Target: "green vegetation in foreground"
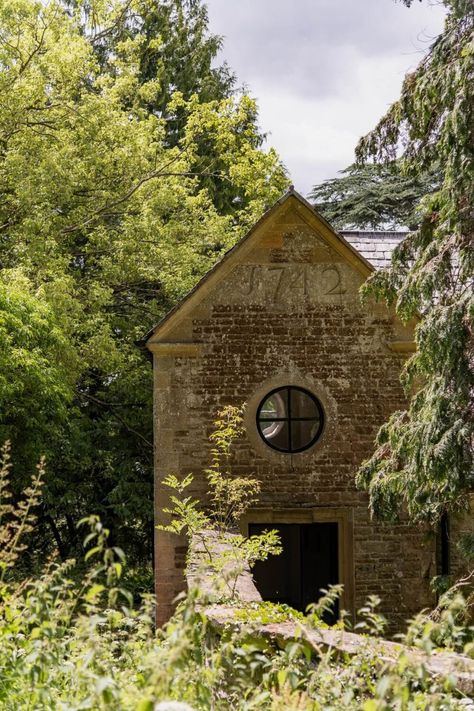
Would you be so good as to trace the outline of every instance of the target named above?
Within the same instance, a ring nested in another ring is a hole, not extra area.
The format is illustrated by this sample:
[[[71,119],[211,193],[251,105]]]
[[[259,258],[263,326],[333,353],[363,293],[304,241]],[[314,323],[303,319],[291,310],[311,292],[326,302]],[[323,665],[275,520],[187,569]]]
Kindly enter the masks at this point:
[[[241,603],[232,613],[232,619],[238,622],[249,624],[253,623],[259,625],[275,624],[289,621],[294,622],[304,622],[306,618],[304,614],[285,604],[275,603],[264,601],[257,601],[259,602]]]
[[[402,650],[392,665],[382,661],[368,638],[352,658],[328,650],[315,653],[301,636],[278,650],[254,635],[255,622],[302,618],[283,606],[263,604],[250,607],[246,620],[218,635],[210,624],[205,611],[207,601],[196,588],[181,600],[176,613],[164,630],[154,632],[149,600],[133,610],[131,597],[123,588],[123,553],[108,543],[108,532],[95,516],[83,521],[87,564],[81,577],[73,560],[62,563],[51,561],[36,579],[19,579],[15,566],[24,546],[24,536],[32,530],[41,493],[41,470],[19,505],[10,505],[6,452],[0,474],[0,707],[6,711],[29,709],[46,711],[86,709],[97,711],[152,711],[157,701],[172,699],[188,702],[196,711],[329,711],[465,711],[473,706],[457,686],[455,678],[432,680],[421,662],[412,662]],[[474,657],[474,627],[469,624],[469,611],[459,588],[444,596],[435,615],[420,614],[411,624],[403,640],[423,651],[427,659],[440,648],[448,648]],[[374,637],[383,633],[384,621],[376,612],[377,601],[373,599],[359,613],[357,630]],[[307,616],[305,624],[317,630],[320,626],[317,614]],[[313,612],[320,611],[325,603],[319,602]]]

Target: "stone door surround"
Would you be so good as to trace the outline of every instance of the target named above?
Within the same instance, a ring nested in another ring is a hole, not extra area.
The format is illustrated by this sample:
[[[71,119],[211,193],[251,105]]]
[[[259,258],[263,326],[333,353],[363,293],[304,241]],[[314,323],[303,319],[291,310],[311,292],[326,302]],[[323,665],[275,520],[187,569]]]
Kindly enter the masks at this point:
[[[338,553],[339,581],[344,587],[340,607],[348,612],[353,620],[355,615],[354,604],[354,573],[353,550],[353,510],[349,507],[315,507],[311,508],[293,508],[281,509],[257,508],[247,511],[241,520],[240,525],[242,534],[247,536],[249,531],[249,524],[268,524],[270,530],[272,524],[303,524],[329,522],[334,522],[338,524]]]

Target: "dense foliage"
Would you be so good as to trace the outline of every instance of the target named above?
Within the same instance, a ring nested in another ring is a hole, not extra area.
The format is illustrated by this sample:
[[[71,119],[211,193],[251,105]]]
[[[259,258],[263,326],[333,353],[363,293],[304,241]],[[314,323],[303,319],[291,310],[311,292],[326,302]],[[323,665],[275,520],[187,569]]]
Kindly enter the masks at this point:
[[[286,607],[263,603],[258,605],[233,602],[235,623],[217,631],[206,608],[207,598],[197,589],[191,590],[164,631],[154,632],[148,604],[133,610],[130,596],[123,588],[123,553],[108,543],[108,533],[96,516],[83,521],[85,532],[86,566],[52,560],[37,578],[18,579],[15,560],[35,522],[35,512],[41,486],[41,476],[35,477],[31,488],[17,506],[9,502],[8,463],[0,465],[0,705],[4,710],[33,709],[49,711],[69,709],[153,711],[156,702],[171,698],[190,703],[195,711],[267,710],[272,711],[359,711],[472,710],[472,705],[454,675],[433,677],[426,666],[441,647],[474,656],[474,628],[469,626],[466,605],[459,589],[444,597],[435,617],[419,615],[410,627],[404,641],[417,648],[417,656],[400,647],[391,661],[382,655],[374,638],[384,630],[384,621],[377,613],[377,599],[372,599],[359,613],[356,630],[363,633],[358,649],[346,657],[327,645],[307,644],[307,632],[319,633],[321,614],[337,596],[330,592],[305,616]],[[257,629],[261,624],[291,622],[300,633],[281,649],[262,638]],[[223,480],[214,468],[214,490],[216,511],[224,510],[229,489],[235,483]],[[241,504],[246,491],[245,486],[235,493]],[[341,622],[337,634],[344,636]]]
[[[64,555],[78,543],[76,522],[91,511],[104,517],[113,539],[142,556],[149,555],[152,537],[152,465],[151,368],[135,343],[262,212],[265,205],[280,196],[287,181],[276,152],[262,150],[255,103],[247,95],[236,93],[233,76],[226,67],[211,68],[221,40],[207,33],[207,14],[200,1],[127,2],[5,0],[0,5],[0,260],[1,269],[0,328],[5,335],[0,347],[0,435],[11,439],[14,463],[13,481],[19,485],[25,478],[25,463],[47,453],[48,475],[38,533],[50,532]],[[225,186],[221,200],[216,199],[217,186]]]
[[[392,162],[401,152],[401,164],[407,176],[417,179],[436,168],[441,176],[438,190],[422,199],[420,225],[396,250],[390,270],[377,272],[368,283],[367,292],[395,303],[398,314],[405,319],[420,318],[416,333],[417,351],[408,363],[403,376],[408,391],[413,393],[408,410],[395,413],[379,433],[376,452],[359,472],[359,482],[369,489],[372,511],[393,517],[404,504],[413,518],[437,520],[444,512],[466,510],[474,483],[474,368],[473,333],[474,299],[473,290],[474,254],[474,8],[470,0],[445,0],[448,13],[444,31],[416,70],[405,78],[400,99],[392,106],[373,131],[359,142],[357,154],[360,161]]]
[[[310,194],[310,198],[316,209],[337,229],[387,229],[398,230],[406,228],[415,229],[420,220],[417,208],[422,197],[435,190],[437,182],[435,176],[424,175],[404,175],[397,160],[385,164],[369,163],[362,165],[354,164],[342,171],[340,176],[314,186]]]
[[[221,37],[209,33],[207,9],[200,0],[139,0],[117,3],[115,12],[109,12],[105,18],[98,11],[99,5],[66,0],[67,6],[81,10],[77,18],[84,33],[88,36],[102,72],[117,77],[117,57],[129,65],[131,48],[133,47],[133,61],[136,65],[136,80],[139,86],[155,86],[155,91],[147,91],[139,96],[132,90],[122,99],[132,105],[138,101],[143,109],[163,119],[164,143],[169,147],[178,145],[184,134],[194,104],[186,104],[194,97],[202,104],[221,101],[240,94],[235,76],[226,63],[214,67],[214,60],[222,45]],[[220,214],[237,213],[249,202],[250,196],[245,185],[229,178],[227,161],[221,154],[222,148],[205,130],[195,137],[195,151],[190,165],[195,172],[199,186],[205,188]],[[238,151],[245,152],[249,146],[256,149],[261,147],[264,137],[257,127],[257,109],[248,104],[246,117],[241,117],[241,123],[233,135]],[[185,102],[175,102],[171,99],[178,92]]]
[[[31,285],[25,280],[17,279],[11,273],[8,283],[4,283],[0,272],[0,400],[2,407],[0,414],[0,442],[10,438],[24,442],[18,455],[23,457],[20,468],[23,473],[28,472],[30,463],[36,459],[40,450],[49,457],[54,455],[54,445],[61,441],[61,437],[74,396],[74,379],[69,376],[75,365],[75,354],[55,317],[53,309],[33,295]],[[16,483],[24,485],[25,481]]]

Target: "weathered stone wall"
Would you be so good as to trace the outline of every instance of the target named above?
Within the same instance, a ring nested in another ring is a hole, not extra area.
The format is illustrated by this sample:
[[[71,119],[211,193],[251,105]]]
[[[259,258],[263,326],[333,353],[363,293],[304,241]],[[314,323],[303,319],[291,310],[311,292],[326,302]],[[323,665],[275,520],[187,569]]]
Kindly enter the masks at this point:
[[[458,544],[462,538],[474,536],[474,493],[468,497],[469,511],[465,513],[450,517],[449,528],[449,571],[452,581],[464,580],[467,584],[469,580],[471,591],[474,586],[474,567],[471,559],[467,560],[460,550]]]
[[[398,374],[404,357],[389,345],[409,339],[410,333],[384,307],[373,304],[361,306],[358,289],[366,276],[311,225],[293,207],[257,235],[251,247],[246,246],[238,263],[233,263],[218,284],[202,285],[200,303],[164,334],[155,354],[156,519],[163,520],[168,493],[159,482],[168,474],[195,474],[194,495],[205,497],[206,482],[202,473],[210,458],[209,436],[219,410],[226,405],[247,403],[245,434],[234,447],[233,470],[238,475],[248,473],[263,482],[259,506],[263,509],[324,511],[333,508],[350,512],[352,559],[346,561],[353,579],[354,595],[349,605],[359,608],[370,594],[378,594],[383,600],[382,610],[397,626],[431,601],[428,582],[434,573],[434,546],[421,529],[404,523],[392,526],[370,522],[366,495],[355,488],[354,475],[361,461],[371,454],[376,431],[393,411],[405,405]],[[255,424],[256,410],[265,393],[281,385],[298,385],[307,388],[320,400],[325,411],[325,429],[319,442],[306,452],[290,455],[271,450],[259,437]],[[157,533],[156,575],[160,622],[169,616],[173,597],[183,586],[184,546],[173,536]],[[181,349],[168,344],[188,343]]]

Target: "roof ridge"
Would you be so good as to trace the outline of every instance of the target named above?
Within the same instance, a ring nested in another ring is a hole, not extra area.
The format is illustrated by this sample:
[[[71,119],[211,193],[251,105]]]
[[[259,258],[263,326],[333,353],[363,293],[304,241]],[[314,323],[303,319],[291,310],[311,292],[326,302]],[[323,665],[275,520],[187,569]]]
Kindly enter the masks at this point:
[[[342,229],[338,231],[343,234],[386,234],[401,235],[405,235],[409,233],[409,230],[352,230]]]

